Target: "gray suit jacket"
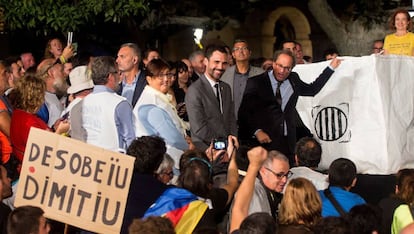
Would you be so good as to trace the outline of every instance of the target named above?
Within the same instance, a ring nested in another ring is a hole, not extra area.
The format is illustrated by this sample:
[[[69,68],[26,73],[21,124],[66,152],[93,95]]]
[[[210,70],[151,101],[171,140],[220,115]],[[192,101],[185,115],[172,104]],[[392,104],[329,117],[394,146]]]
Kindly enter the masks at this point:
[[[230,86],[232,94],[233,101],[235,100],[234,93],[233,84],[234,86],[234,77],[236,66],[237,65],[235,65],[226,69],[225,73],[222,75],[221,80],[222,81],[226,82]],[[264,71],[263,69],[258,67],[250,66],[249,75],[248,73],[248,78],[258,75],[263,73]],[[239,106],[235,106],[235,113],[237,119],[237,111],[238,113]],[[239,98],[240,101],[242,98],[242,96],[237,98]]]
[[[220,82],[220,89],[222,97],[223,113],[220,112],[220,108],[214,91],[204,74],[199,79],[190,85],[185,97],[185,101],[190,124],[191,137],[196,147],[204,151],[209,145],[212,140],[218,137],[227,137],[229,134],[237,136],[237,132],[236,121],[230,87],[227,83]]]

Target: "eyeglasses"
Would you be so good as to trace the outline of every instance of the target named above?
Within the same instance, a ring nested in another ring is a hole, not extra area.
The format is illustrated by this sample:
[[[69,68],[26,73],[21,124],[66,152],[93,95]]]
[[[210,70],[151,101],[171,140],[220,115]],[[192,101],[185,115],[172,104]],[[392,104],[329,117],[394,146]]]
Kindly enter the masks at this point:
[[[290,72],[292,68],[293,67],[287,67],[289,66],[284,67],[284,66],[278,63],[276,63],[277,68],[282,69],[285,71]]]
[[[152,77],[154,77],[159,79],[162,80],[166,78],[170,80],[171,79],[176,75],[173,73],[166,73],[164,74],[159,74]]]
[[[373,50],[382,50],[384,48],[380,47],[373,47]]]
[[[248,51],[249,50],[248,47],[235,47],[234,46],[233,51]]]
[[[263,167],[277,177],[279,179],[283,179],[283,177],[290,178],[293,174],[294,173],[290,171],[289,170],[286,174],[282,172],[278,173],[275,172],[269,168],[265,167]]]

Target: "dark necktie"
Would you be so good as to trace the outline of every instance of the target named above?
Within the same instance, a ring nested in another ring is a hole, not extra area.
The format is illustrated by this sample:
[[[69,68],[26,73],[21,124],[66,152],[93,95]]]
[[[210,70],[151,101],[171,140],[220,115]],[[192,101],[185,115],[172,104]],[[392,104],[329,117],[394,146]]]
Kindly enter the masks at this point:
[[[221,100],[219,88],[220,88],[218,83],[214,85],[214,86],[216,90],[216,96],[219,106],[220,113],[221,111],[222,113],[221,108]]]
[[[280,87],[283,82],[284,81],[276,81],[278,82],[275,95],[277,102],[280,105],[282,105],[282,98],[281,94]]]

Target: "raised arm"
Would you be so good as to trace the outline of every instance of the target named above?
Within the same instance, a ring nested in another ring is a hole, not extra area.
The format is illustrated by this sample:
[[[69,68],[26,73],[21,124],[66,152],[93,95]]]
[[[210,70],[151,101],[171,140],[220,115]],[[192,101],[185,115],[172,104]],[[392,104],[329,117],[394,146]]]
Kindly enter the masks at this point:
[[[253,195],[255,182],[256,177],[261,167],[267,156],[267,152],[264,148],[260,147],[256,147],[248,151],[249,164],[246,175],[240,185],[237,194],[235,198],[233,207],[231,212],[230,229],[230,233],[235,230],[239,229],[241,223],[248,215],[249,208],[251,199]]]
[[[237,189],[239,184],[238,181],[238,169],[236,161],[236,151],[239,146],[239,144],[237,138],[229,134],[228,139],[228,143],[227,154],[229,158],[230,156],[230,160],[227,173],[227,183],[221,187],[226,190],[228,194],[228,199],[226,203],[227,204],[229,204],[233,197]]]

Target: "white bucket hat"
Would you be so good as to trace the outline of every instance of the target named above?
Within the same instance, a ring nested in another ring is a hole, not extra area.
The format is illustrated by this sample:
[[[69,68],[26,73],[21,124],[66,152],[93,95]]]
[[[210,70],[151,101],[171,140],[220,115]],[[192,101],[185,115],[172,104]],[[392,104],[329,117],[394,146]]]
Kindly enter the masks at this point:
[[[92,79],[90,78],[87,66],[79,66],[72,69],[73,70],[69,73],[69,77],[71,85],[68,89],[66,93],[72,94],[80,92],[80,91],[93,88],[94,86]]]

